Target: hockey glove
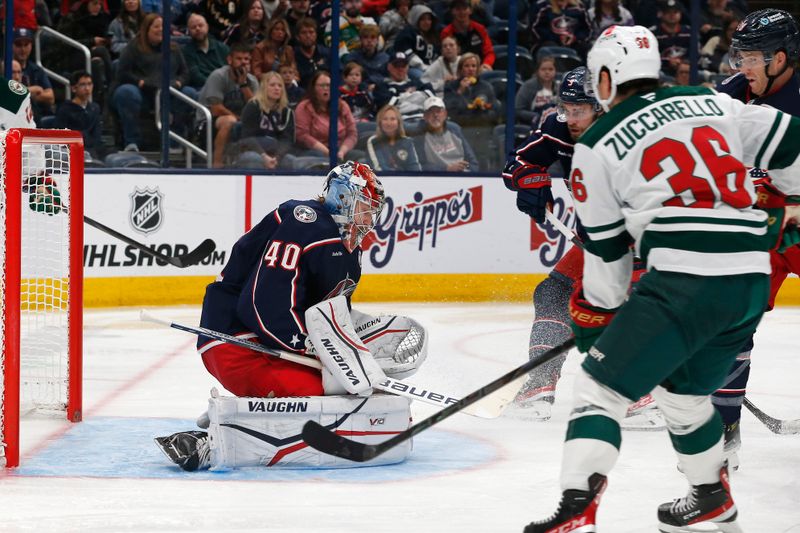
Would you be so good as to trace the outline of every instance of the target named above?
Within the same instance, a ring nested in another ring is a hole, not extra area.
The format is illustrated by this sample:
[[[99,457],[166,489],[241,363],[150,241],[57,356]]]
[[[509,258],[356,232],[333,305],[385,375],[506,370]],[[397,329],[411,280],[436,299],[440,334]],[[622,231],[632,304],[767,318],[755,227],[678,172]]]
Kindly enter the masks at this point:
[[[762,184],[756,188],[757,196],[756,206],[768,213],[768,229],[767,233],[770,249],[783,253],[789,248],[800,243],[800,232],[796,224],[796,217],[792,215],[800,206],[800,196],[786,196],[769,184]]]
[[[523,165],[513,170],[511,178],[511,189],[518,191],[517,200],[517,206],[519,210],[528,215],[540,224],[544,222],[546,209],[553,204],[553,197],[551,189],[551,178],[546,168],[538,165]]]
[[[569,306],[570,315],[572,319],[572,329],[574,333],[577,348],[583,353],[587,352],[593,346],[615,315],[617,309],[607,309],[590,304],[584,297],[582,287],[579,283],[570,299]]]

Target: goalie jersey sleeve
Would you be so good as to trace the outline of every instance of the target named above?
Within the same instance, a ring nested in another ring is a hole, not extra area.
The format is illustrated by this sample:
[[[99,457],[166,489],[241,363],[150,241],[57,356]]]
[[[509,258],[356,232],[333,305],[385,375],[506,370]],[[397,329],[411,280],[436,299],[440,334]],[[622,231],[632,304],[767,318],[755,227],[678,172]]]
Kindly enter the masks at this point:
[[[304,315],[307,308],[325,299],[341,294],[350,297],[360,278],[361,249],[349,253],[344,247],[336,224],[319,202],[291,200],[270,213],[234,245],[230,258],[218,280],[208,286],[203,305],[201,326],[229,334],[257,337],[260,342],[272,348],[298,352],[303,350],[306,333]],[[214,344],[209,338],[200,337],[197,348],[201,351]]]
[[[770,272],[765,212],[752,208],[756,196],[745,167],[769,168],[775,185],[787,194],[800,194],[800,166],[798,162],[800,121],[775,110],[759,106],[749,106],[708,89],[676,87],[627,98],[589,128],[576,146],[570,181],[577,211],[589,237],[584,272],[584,294],[591,303],[608,308],[619,307],[626,297],[631,262],[629,244],[634,243],[636,252],[647,264],[648,268],[707,276]]]

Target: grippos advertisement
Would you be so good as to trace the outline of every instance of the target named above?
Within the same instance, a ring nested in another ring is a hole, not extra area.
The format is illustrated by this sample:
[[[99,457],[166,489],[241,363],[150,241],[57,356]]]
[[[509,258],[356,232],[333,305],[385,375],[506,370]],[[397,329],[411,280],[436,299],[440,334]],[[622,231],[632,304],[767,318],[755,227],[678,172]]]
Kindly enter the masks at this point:
[[[232,246],[241,235],[281,203],[289,199],[306,199],[318,196],[322,192],[323,176],[269,176],[158,174],[91,174],[86,176],[84,214],[163,254],[176,255],[188,252],[209,237],[215,241],[217,250],[198,265],[181,269],[154,259],[141,251],[89,226],[85,228],[84,261],[86,277],[217,275],[224,265]],[[364,273],[408,274],[417,273],[544,273],[549,271],[570,245],[554,228],[541,229],[515,207],[515,195],[504,187],[500,178],[438,177],[383,177],[387,197],[386,205],[374,230],[364,241]],[[556,180],[556,213],[571,227],[574,223],[574,215],[561,182]]]

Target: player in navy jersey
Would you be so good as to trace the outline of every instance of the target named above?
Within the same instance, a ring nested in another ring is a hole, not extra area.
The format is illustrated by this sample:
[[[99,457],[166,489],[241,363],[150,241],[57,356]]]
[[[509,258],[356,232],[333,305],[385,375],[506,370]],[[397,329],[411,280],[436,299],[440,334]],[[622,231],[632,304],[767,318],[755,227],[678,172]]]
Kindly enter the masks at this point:
[[[584,91],[585,67],[579,67],[565,74],[559,89],[559,106],[542,120],[540,127],[515,151],[509,154],[503,173],[504,183],[511,190],[517,192],[517,207],[540,224],[545,221],[545,211],[553,202],[549,167],[560,161],[564,176],[570,174],[574,142],[596,119],[598,108],[595,99]],[[567,305],[574,282],[581,276],[583,255],[579,248],[573,246],[535,290],[533,298],[536,315],[531,332],[528,356],[533,358],[572,336]],[[565,359],[564,355],[540,367],[532,373],[514,403],[523,411],[525,418],[548,420],[554,399],[555,386]]]
[[[304,354],[307,332],[304,321],[305,311],[315,304],[338,295],[351,296],[359,281],[361,273],[361,240],[372,229],[384,203],[383,186],[369,167],[360,163],[346,162],[329,173],[323,198],[287,201],[266,216],[234,245],[230,258],[218,280],[208,286],[203,304],[201,327],[257,341],[268,347]],[[319,371],[201,336],[198,341],[198,349],[208,370],[227,389],[238,396],[314,396],[323,394],[322,378]]]
[[[768,106],[795,116],[800,116],[800,77],[794,69],[800,55],[800,28],[792,16],[785,11],[769,8],[750,13],[739,25],[733,35],[730,53],[730,64],[739,72],[720,83],[717,90],[747,104]],[[725,448],[731,467],[738,467],[737,452],[741,445],[740,424],[741,410],[750,371],[750,355],[753,345],[752,337],[742,348],[725,385],[715,393],[712,399],[725,424]],[[768,307],[772,308],[778,291],[789,273],[800,273],[800,247],[794,245],[781,252],[773,249],[770,254],[772,273],[770,280],[770,296]],[[775,198],[784,203],[800,203],[800,198],[784,197],[767,183],[758,186],[759,198]],[[767,178],[767,173],[755,168],[751,173],[751,177]]]

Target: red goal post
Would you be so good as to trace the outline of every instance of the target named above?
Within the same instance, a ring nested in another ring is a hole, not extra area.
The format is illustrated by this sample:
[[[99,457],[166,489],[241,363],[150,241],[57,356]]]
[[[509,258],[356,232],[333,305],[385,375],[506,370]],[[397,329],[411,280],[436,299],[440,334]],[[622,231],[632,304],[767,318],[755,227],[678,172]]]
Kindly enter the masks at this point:
[[[83,208],[83,141],[80,132],[61,130],[12,129],[0,133],[0,169],[4,177],[0,190],[0,270],[1,274],[0,332],[0,466],[18,467],[20,450],[20,411],[65,412],[68,420],[78,422],[82,418]]]

